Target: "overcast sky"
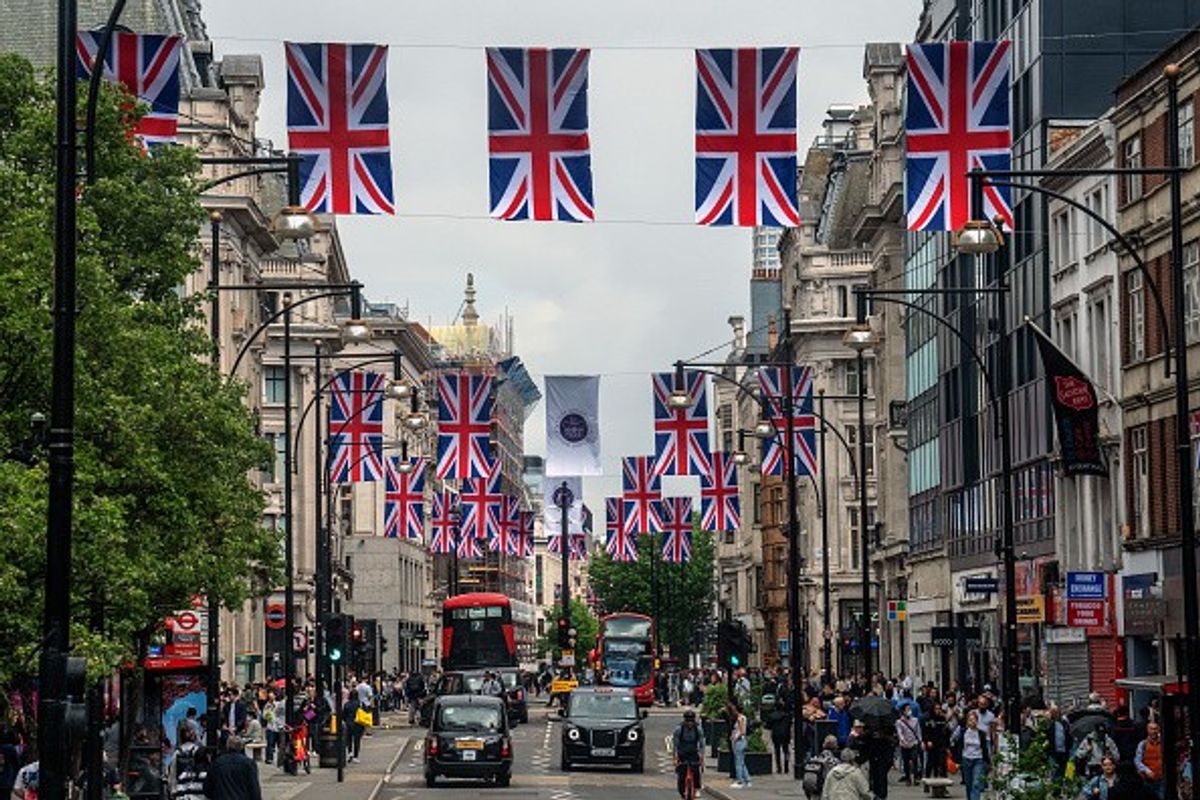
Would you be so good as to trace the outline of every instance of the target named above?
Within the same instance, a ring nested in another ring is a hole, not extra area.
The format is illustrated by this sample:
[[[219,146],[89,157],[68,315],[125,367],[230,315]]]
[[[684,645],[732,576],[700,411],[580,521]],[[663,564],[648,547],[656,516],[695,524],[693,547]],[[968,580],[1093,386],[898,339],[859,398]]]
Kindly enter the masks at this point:
[[[693,226],[694,47],[800,46],[798,85],[800,150],[809,146],[830,103],[867,100],[861,73],[863,44],[872,41],[909,41],[916,27],[921,0],[664,0],[416,2],[409,0],[204,0],[204,18],[219,53],[261,53],[267,75],[258,134],[285,146],[285,80],[281,41],[344,41],[391,45],[388,80],[397,217],[340,217],[339,226],[351,273],[365,284],[370,299],[408,305],[412,319],[444,325],[461,303],[465,272],[475,272],[482,320],[494,323],[506,309],[515,318],[516,349],[539,384],[544,374],[601,374],[602,440],[606,477],[588,478],[585,493],[600,522],[603,495],[620,491],[620,456],[649,453],[653,447],[649,374],[729,340],[728,315],[747,314],[751,230]],[[591,46],[589,108],[596,217],[602,224],[503,222],[488,220],[484,46]],[[528,452],[543,450],[544,409],[539,405],[526,426]],[[698,493],[698,479],[667,479],[667,493]]]

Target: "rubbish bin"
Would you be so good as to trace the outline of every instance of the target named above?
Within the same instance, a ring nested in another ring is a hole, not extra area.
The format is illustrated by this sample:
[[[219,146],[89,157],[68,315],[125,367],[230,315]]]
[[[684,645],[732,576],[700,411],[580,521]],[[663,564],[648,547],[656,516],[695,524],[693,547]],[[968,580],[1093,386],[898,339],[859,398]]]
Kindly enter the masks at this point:
[[[337,734],[323,729],[318,736],[318,751],[319,767],[324,768],[337,768],[338,762],[339,738]]]

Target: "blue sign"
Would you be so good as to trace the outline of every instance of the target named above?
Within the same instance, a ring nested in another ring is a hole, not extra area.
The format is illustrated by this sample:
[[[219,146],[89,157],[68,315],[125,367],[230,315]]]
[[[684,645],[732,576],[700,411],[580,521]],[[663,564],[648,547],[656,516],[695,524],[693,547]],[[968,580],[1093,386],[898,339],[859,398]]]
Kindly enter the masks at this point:
[[[1105,572],[1067,572],[1067,593],[1068,599],[1081,599],[1102,600],[1106,598],[1106,589],[1107,585]]]
[[[786,656],[790,655],[790,640],[787,638],[780,638],[778,641],[778,648],[781,656]]]
[[[997,593],[999,588],[999,582],[998,578],[992,577],[968,577],[964,579],[963,592],[970,594],[990,594]]]

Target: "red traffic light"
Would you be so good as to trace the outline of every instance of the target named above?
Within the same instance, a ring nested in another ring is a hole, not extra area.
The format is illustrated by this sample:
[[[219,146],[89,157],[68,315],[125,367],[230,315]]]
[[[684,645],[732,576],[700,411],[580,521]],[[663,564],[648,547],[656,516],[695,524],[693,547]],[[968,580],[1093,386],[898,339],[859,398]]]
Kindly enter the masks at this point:
[[[353,626],[352,633],[352,638],[356,641],[361,641],[363,638],[363,630],[361,626],[357,624]]]

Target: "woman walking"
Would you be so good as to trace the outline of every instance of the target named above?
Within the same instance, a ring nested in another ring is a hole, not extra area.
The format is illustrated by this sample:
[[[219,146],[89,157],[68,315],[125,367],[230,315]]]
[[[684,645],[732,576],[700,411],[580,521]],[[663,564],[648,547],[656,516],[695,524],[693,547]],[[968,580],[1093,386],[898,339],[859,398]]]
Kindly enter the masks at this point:
[[[966,715],[964,724],[955,730],[952,739],[952,745],[955,749],[958,763],[961,765],[962,779],[966,788],[967,800],[979,800],[984,790],[986,777],[991,761],[991,750],[988,736],[979,727],[977,710],[970,710]]]
[[[745,761],[747,746],[748,721],[736,696],[729,699],[728,710],[728,717],[730,721],[730,741],[734,766],[735,779],[730,788],[750,788],[751,782]]]

